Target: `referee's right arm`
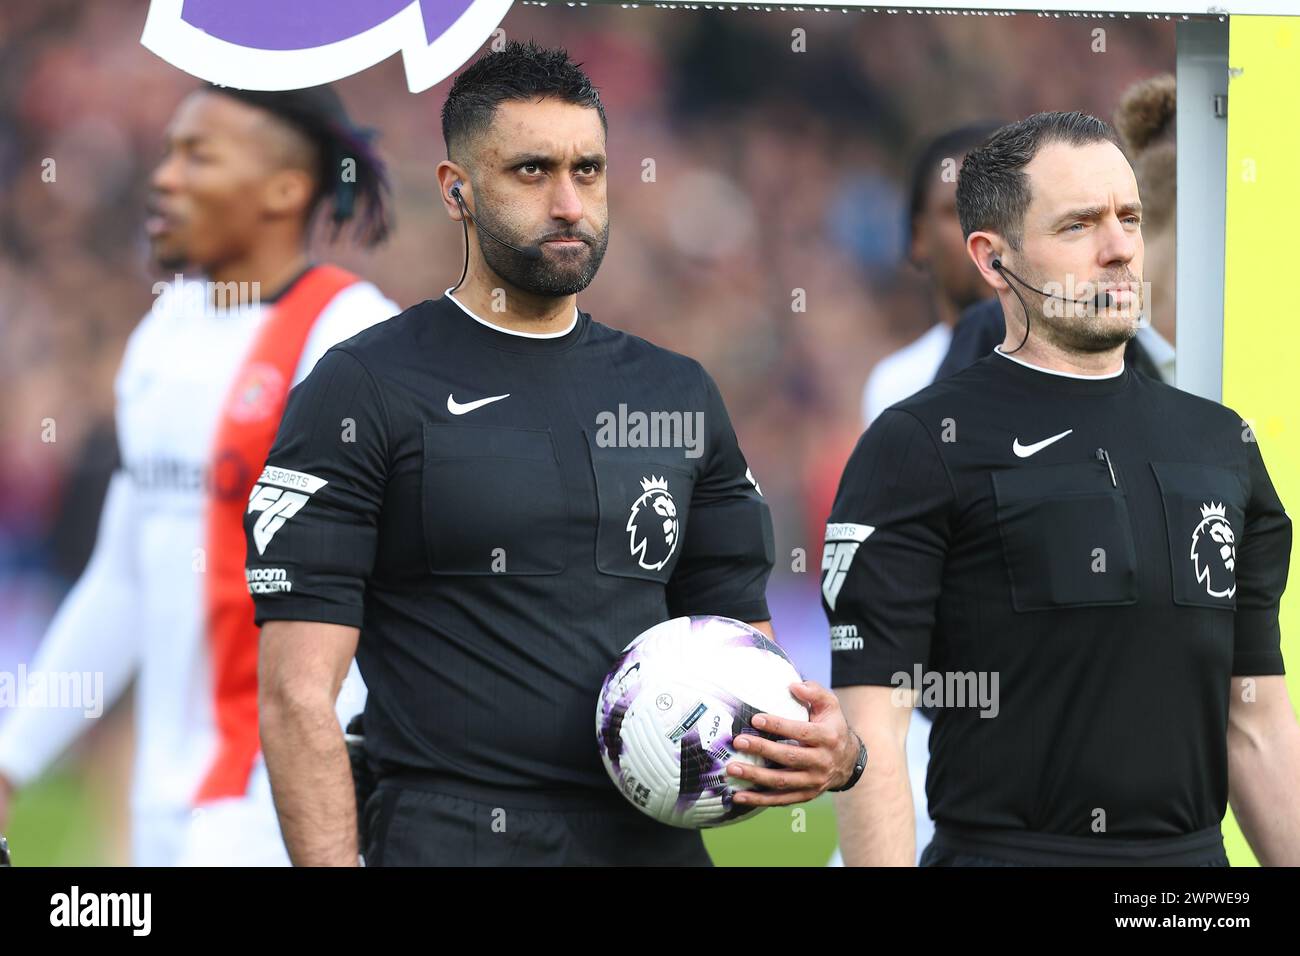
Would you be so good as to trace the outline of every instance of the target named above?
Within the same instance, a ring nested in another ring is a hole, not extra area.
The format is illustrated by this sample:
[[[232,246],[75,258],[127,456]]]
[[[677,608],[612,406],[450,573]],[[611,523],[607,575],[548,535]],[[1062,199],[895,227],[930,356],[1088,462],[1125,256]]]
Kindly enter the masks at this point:
[[[334,705],[358,643],[359,629],[324,623],[299,621],[268,621],[261,630],[259,658],[259,729],[283,839],[294,866],[358,866],[356,795],[349,759]]]
[[[927,664],[949,537],[949,513],[954,499],[953,486],[933,438],[921,422],[908,412],[887,408],[861,438],[846,466],[827,527],[822,566],[822,602],[831,627],[832,683],[849,724],[857,730],[868,750],[867,769],[857,786],[835,798],[845,865],[913,865],[915,861],[915,825],[906,755],[906,737],[914,704],[913,673]],[[905,687],[895,675],[907,675]]]
[[[853,789],[834,795],[842,858],[846,866],[912,866],[916,859],[915,812],[906,752],[906,740],[913,707],[910,692],[899,702],[892,687],[866,685],[836,688],[845,718],[857,731],[868,751],[868,770]]]
[[[261,630],[261,647],[257,662],[257,720],[281,833],[293,866],[356,866],[359,853],[356,843],[356,791],[334,704],[356,650],[357,628],[297,620],[269,620]]]
[[[261,742],[286,849],[294,865],[358,865],[356,800],[344,737],[335,710],[336,698],[357,648],[363,617],[363,595],[376,550],[378,520],[388,476],[388,422],[381,395],[370,373],[348,352],[335,348],[327,353],[291,395],[266,467],[251,493],[245,521],[249,582],[260,627],[258,699]]]

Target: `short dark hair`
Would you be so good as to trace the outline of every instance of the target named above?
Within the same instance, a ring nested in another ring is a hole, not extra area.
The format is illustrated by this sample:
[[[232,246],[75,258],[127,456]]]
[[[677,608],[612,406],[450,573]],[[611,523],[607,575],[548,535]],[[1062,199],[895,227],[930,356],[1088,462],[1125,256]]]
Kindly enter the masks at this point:
[[[327,85],[288,91],[245,90],[208,83],[203,87],[206,91],[227,96],[267,112],[305,137],[314,149],[316,187],[309,206],[308,221],[328,200],[331,206],[332,240],[350,221],[354,239],[366,246],[374,246],[384,241],[391,231],[391,216],[387,201],[390,187],[385,164],[373,146],[376,131],[353,124],[337,91]],[[346,178],[341,175],[342,162],[351,159],[355,165],[355,176]]]
[[[970,150],[979,145],[1004,124],[994,121],[984,121],[950,129],[930,139],[917,154],[910,171],[908,216],[906,227],[906,248],[910,249],[915,230],[915,223],[930,194],[941,164],[947,159],[960,159]]]
[[[597,110],[604,132],[608,130],[606,116],[598,91],[579,64],[572,63],[565,49],[542,47],[533,42],[508,41],[501,50],[483,55],[455,78],[442,110],[442,130],[449,158],[469,139],[482,135],[490,127],[499,103],[507,101],[526,101],[546,97]]]
[[[1100,141],[1119,145],[1115,130],[1104,121],[1086,113],[1072,111],[1038,113],[999,129],[981,146],[967,153],[958,177],[957,206],[964,237],[976,231],[996,232],[1006,238],[1012,249],[1019,250],[1022,242],[1024,218],[1031,201],[1029,181],[1024,169],[1045,145],[1058,142],[1081,147]]]

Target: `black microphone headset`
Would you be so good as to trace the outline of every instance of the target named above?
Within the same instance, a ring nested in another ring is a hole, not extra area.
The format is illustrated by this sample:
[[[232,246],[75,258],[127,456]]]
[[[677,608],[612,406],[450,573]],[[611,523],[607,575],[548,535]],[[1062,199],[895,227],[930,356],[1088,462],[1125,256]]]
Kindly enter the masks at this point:
[[[1027,283],[1009,269],[1004,266],[999,258],[995,257],[990,264],[990,268],[1002,275],[1004,279],[1010,277],[1024,287],[1045,297],[1055,298],[1078,305],[1090,306],[1095,312],[1113,307],[1116,303],[1116,299],[1110,292],[1100,291],[1090,299],[1078,300],[1044,291]],[[1018,351],[1026,344],[1030,329],[1029,313],[1026,303],[1014,284],[1008,281],[1008,285],[1020,302],[1025,316],[1026,331],[1021,343],[1012,352]]]
[[[468,221],[473,221],[477,228],[489,238],[531,260],[537,260],[543,257],[542,251],[534,246],[518,247],[498,237],[484,227],[469,210],[463,198],[461,188],[462,182],[458,179],[449,192],[450,196],[456,200],[463,215],[462,224],[464,228],[464,264],[461,277],[451,291],[455,291],[463,282],[467,273],[469,254]]]

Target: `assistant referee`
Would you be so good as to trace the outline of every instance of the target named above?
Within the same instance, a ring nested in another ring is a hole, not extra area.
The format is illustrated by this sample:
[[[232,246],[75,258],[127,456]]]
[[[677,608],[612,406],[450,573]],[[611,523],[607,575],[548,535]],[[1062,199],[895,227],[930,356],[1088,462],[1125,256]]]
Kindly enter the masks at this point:
[[[356,806],[342,734],[326,716],[354,651],[370,692],[364,715],[366,753],[380,783],[364,807],[366,864],[708,864],[700,833],[658,825],[614,789],[599,760],[594,731],[595,700],[610,664],[633,636],[675,615],[716,614],[744,620],[771,634],[764,588],[774,560],[771,516],[739,448],[716,385],[698,363],[602,325],[577,308],[575,295],[593,280],[607,245],[605,113],[590,79],[561,52],[513,42],[477,61],[455,80],[442,114],[449,158],[437,166],[442,201],[453,219],[466,222],[467,269],[461,285],[331,349],[292,397],[247,516],[249,575],[261,628],[260,697],[262,742],[286,845],[296,864],[356,864]],[[860,752],[829,689],[798,684],[792,690],[810,706],[806,723],[769,718],[762,730],[803,743],[798,748],[755,737],[753,746],[785,766],[743,774],[774,791],[743,797],[754,804],[799,802],[852,781]]]
[[[1291,524],[1272,486],[1253,435],[1235,412],[1147,377],[1123,363],[1142,306],[1141,206],[1134,174],[1105,122],[1081,113],[1046,113],[1006,126],[966,156],[958,181],[958,210],[971,257],[1000,297],[1008,336],[997,352],[885,411],[860,440],[844,473],[827,530],[822,598],[832,627],[832,683],[873,755],[861,784],[837,804],[845,862],[908,865],[915,857],[904,743],[915,694],[936,707],[926,796],[937,828],[921,865],[1228,865],[1219,828],[1229,798],[1254,852],[1264,864],[1300,864],[1300,734],[1284,683],[1278,619],[1291,545]]]

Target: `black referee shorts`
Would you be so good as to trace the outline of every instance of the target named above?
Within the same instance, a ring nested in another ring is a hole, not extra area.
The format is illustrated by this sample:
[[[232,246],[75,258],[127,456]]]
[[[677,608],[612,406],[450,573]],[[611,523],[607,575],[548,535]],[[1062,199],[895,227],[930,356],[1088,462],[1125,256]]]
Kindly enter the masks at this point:
[[[451,778],[404,775],[383,777],[364,807],[367,840],[363,851],[368,866],[712,866],[700,832],[661,825],[635,809],[611,788],[609,796],[535,791],[502,791]]]
[[[1230,867],[1223,845],[1220,827],[1216,825],[1177,837],[1150,839],[1107,839],[1103,842],[1095,838],[1060,836],[1022,832],[988,831],[937,824],[934,837],[924,851],[918,863],[921,867],[1006,866],[1145,866]]]

